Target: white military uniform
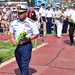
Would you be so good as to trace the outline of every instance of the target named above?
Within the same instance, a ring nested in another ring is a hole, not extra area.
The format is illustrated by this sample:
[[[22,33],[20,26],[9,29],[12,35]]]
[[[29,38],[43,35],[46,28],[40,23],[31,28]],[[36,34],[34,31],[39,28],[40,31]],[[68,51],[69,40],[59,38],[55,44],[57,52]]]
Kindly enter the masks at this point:
[[[42,6],[39,10],[39,13],[41,13],[41,16],[44,17],[45,17],[46,12],[44,11],[46,11],[44,7],[43,9]]]
[[[52,9],[48,10],[47,8],[46,13],[46,17],[50,18],[51,17],[52,19],[53,15],[53,10]]]
[[[47,29],[47,33],[50,34],[51,34],[52,30],[51,32],[52,23],[53,11],[53,10],[49,8],[46,10],[46,14],[47,24],[46,25]]]
[[[59,9],[57,12],[56,10],[56,18],[55,22],[57,27],[57,37],[61,37],[62,31],[63,22],[60,22],[60,18],[61,20],[60,16],[61,12]],[[59,19],[59,20],[58,21],[58,19]]]
[[[40,35],[43,36],[43,32],[44,34],[43,29],[43,24],[42,23],[46,21],[45,18],[45,8],[41,7],[39,10],[39,15],[40,13],[42,17],[40,19],[41,24],[40,27]]]
[[[40,29],[40,24],[39,20],[40,18],[39,14],[39,10],[37,11],[36,9],[35,11],[37,19],[37,21],[35,23],[38,29]],[[38,8],[37,6],[36,8]]]
[[[74,10],[73,9],[69,9],[68,11],[68,15],[70,18]]]
[[[23,22],[20,21],[20,19],[13,21],[10,26],[10,32],[14,34],[15,36],[16,41],[18,36],[21,32],[23,32],[24,31],[28,33],[29,34],[25,37],[29,37],[34,34],[39,34],[39,32],[33,20],[32,20],[28,18],[25,18],[27,19]]]

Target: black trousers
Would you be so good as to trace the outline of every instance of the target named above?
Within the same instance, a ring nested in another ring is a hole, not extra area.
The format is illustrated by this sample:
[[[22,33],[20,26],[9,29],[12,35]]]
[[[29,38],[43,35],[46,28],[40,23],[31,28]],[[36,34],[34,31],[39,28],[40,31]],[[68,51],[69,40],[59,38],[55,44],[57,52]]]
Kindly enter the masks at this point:
[[[67,33],[68,24],[69,24],[68,18],[67,17],[65,21],[64,19],[63,26],[62,33]]]
[[[74,35],[75,25],[75,24],[70,22],[69,34],[70,42],[73,43],[74,43],[74,39],[72,38],[74,38],[73,33]]]
[[[42,23],[40,26],[40,34],[42,37],[44,33],[43,30],[43,24],[40,18],[40,22]],[[46,22],[45,17],[42,17],[43,22]]]
[[[49,22],[46,23],[47,33],[50,34],[51,34],[51,30],[52,22],[52,18],[50,17],[49,19],[47,16],[47,21]]]

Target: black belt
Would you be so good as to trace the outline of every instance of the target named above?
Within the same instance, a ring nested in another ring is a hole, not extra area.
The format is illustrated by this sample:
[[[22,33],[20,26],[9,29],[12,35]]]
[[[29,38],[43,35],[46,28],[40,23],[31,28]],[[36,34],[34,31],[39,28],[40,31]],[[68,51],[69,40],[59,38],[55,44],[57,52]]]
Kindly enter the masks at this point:
[[[25,42],[22,44],[18,44],[20,45],[31,44],[31,41],[27,41],[29,42]]]
[[[55,19],[60,21],[58,22],[63,22],[63,19],[61,18],[57,18]]]
[[[60,20],[60,18],[56,18],[56,20]]]

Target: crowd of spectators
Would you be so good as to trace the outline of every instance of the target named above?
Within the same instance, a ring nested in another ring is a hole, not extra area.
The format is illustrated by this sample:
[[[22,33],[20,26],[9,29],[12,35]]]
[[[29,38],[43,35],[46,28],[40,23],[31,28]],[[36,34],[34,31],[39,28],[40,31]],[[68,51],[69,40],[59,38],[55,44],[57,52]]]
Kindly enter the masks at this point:
[[[0,33],[3,34],[7,34],[9,30],[9,26],[12,21],[18,18],[17,15],[17,7],[16,6],[12,6],[9,5],[5,6],[1,6],[0,9]]]
[[[44,18],[45,16],[46,28],[46,32],[49,34],[55,33],[56,35],[58,32],[58,30],[59,29],[60,29],[62,30],[60,31],[59,32],[61,32],[60,34],[62,35],[62,33],[66,33],[68,32],[68,24],[69,26],[68,17],[70,12],[68,11],[71,11],[73,9],[72,6],[68,7],[65,7],[61,8],[57,6],[54,8],[53,8],[50,6],[48,6],[43,8],[41,7],[45,5],[43,4],[42,3],[40,7],[34,6],[36,7],[29,7],[28,10],[28,17],[32,19],[33,21],[34,19],[35,24],[38,28],[40,31],[41,27],[42,22],[43,22],[45,21],[41,20],[41,17],[45,10],[45,14]],[[12,21],[17,19],[18,17],[17,9],[18,5],[12,6],[9,5],[5,6],[1,6],[0,9],[0,34],[8,34],[9,30],[9,26],[10,26]],[[61,27],[57,27],[60,26],[56,24],[58,23],[56,21],[58,17],[63,19],[62,24],[61,26],[63,27],[59,28]],[[60,14],[64,14],[64,16],[60,16]],[[49,20],[50,17],[50,22]]]

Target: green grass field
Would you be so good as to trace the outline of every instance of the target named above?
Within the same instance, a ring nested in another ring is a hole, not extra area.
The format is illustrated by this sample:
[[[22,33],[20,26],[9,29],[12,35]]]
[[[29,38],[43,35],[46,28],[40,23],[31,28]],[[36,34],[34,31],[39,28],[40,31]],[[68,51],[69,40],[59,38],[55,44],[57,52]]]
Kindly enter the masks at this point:
[[[10,40],[6,41],[4,41],[0,40],[0,63],[1,63],[12,58],[13,56],[14,58],[14,50],[12,42]],[[43,43],[41,43],[41,42],[37,42],[37,46]],[[33,46],[34,48],[34,43]],[[33,43],[33,42],[32,41],[32,43]]]

